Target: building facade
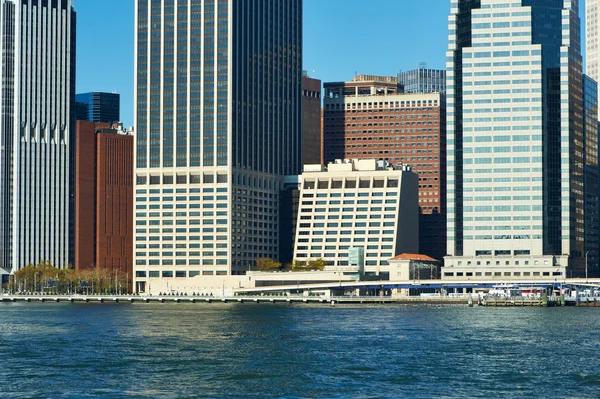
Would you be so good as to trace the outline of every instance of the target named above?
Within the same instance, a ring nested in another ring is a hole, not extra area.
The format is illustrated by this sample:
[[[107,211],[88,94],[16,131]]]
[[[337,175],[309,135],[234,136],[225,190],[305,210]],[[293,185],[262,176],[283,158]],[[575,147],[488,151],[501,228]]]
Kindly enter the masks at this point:
[[[393,165],[408,164],[419,176],[420,236],[420,248],[423,253],[441,260],[446,254],[446,123],[445,97],[440,93],[418,94],[397,94],[394,78],[374,78],[378,80],[367,80],[360,78],[352,82],[324,83],[324,145],[325,161],[330,162],[336,159],[351,159],[356,158],[386,161]]]
[[[135,185],[135,268],[136,290],[144,291],[151,280],[185,279],[197,276],[221,276],[245,274],[259,257],[277,258],[279,249],[279,195],[284,175],[299,174],[301,169],[302,81],[302,2],[298,0],[247,1],[243,0],[166,0],[159,3],[147,0],[136,0]]]
[[[398,74],[398,84],[399,92],[404,93],[446,93],[446,70],[428,69],[424,64],[419,66],[419,68],[412,70],[400,72]]]
[[[75,254],[74,265],[77,270],[108,270],[112,275],[119,274],[133,278],[133,137],[130,131],[123,130],[122,126],[84,121],[77,121],[76,190],[76,215]]]
[[[600,250],[600,204],[598,200],[600,195],[598,153],[599,149],[598,130],[598,86],[597,82],[585,74],[583,80],[583,120],[585,151],[584,154],[584,182],[585,186],[584,221],[585,225],[584,246],[583,252],[586,259],[586,266],[588,274],[596,276],[600,276],[600,264],[599,260]]]
[[[321,163],[322,155],[322,141],[321,118],[321,81],[317,79],[311,78],[305,74],[302,78],[302,116],[303,120],[302,131],[302,164],[317,164]]]
[[[73,182],[74,178],[73,157],[75,148],[73,144],[75,107],[75,43],[76,19],[71,0],[42,1],[24,0],[0,0],[2,70],[1,90],[0,203],[0,273],[13,272],[29,264],[37,264],[42,261],[50,261],[55,267],[65,267],[70,263],[73,232]]]
[[[76,119],[80,120],[96,122],[115,123],[120,121],[120,95],[115,93],[95,92],[89,92],[87,93],[81,93],[76,95],[76,110],[77,112]]]
[[[442,274],[443,278],[557,278],[584,274],[585,198],[588,189],[584,181],[583,87],[578,1],[550,0],[542,2],[531,0],[452,0],[449,22],[447,133],[448,141],[448,252]]]
[[[599,59],[599,51],[598,44],[599,46],[600,23],[600,0],[586,0],[586,75],[597,82],[600,80]]]
[[[320,165],[311,165],[306,167],[301,177],[300,201],[296,228],[294,251],[294,260],[306,262],[310,260],[323,259],[326,263],[326,268],[332,269],[349,266],[349,250],[354,247],[363,247],[365,255],[364,271],[366,275],[381,276],[389,275],[389,259],[404,252],[419,253],[418,227],[418,176],[406,166],[391,168],[385,161],[370,160],[339,160],[324,167]]]

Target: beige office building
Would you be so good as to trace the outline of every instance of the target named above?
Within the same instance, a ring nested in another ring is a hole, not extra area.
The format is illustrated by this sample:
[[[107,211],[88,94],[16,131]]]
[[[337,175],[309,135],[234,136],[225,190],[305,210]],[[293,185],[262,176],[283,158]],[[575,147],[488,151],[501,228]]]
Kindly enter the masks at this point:
[[[363,247],[365,256],[365,275],[379,275],[389,273],[389,259],[399,254],[407,252],[418,253],[419,210],[418,205],[418,176],[406,166],[390,167],[384,161],[368,160],[339,160],[325,166],[317,165],[306,165],[301,178],[301,188],[293,259],[301,261],[324,259],[328,269],[349,266],[348,253],[350,248]]]

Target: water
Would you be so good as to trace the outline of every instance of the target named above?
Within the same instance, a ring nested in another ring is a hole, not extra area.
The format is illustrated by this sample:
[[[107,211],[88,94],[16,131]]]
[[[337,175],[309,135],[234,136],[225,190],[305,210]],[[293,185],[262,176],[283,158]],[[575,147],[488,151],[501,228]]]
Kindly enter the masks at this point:
[[[226,398],[280,397],[289,398],[398,398],[513,397],[600,398],[600,308],[471,308],[460,306],[338,306],[227,304],[48,304],[4,303],[0,308],[0,398]]]

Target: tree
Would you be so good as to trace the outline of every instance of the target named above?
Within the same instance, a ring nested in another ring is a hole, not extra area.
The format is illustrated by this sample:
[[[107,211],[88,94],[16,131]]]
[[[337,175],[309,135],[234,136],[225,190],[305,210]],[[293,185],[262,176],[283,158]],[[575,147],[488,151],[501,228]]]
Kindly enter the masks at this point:
[[[281,263],[274,260],[270,258],[260,258],[256,260],[257,268],[259,271],[270,272],[279,271],[281,268]]]
[[[291,270],[295,272],[303,271],[307,270],[305,262],[298,260],[294,260],[291,266]]]
[[[320,271],[324,270],[325,266],[325,260],[321,258],[319,258],[315,260],[310,260],[308,263],[308,270],[316,270]]]
[[[291,270],[295,272],[308,271],[312,271],[316,270],[320,271],[324,270],[325,264],[325,260],[321,258],[318,259],[306,261],[308,262],[298,260],[294,260],[291,266]]]

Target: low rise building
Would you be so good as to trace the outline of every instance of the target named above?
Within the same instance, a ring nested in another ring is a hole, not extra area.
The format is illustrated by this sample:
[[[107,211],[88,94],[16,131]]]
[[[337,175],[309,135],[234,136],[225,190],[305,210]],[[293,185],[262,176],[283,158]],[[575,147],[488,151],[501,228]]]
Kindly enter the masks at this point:
[[[399,165],[395,168],[389,166],[388,162],[371,160],[339,160],[325,166],[317,165],[305,165],[304,172],[301,176],[299,206],[294,247],[294,260],[306,262],[317,259],[324,259],[327,269],[349,266],[349,249],[360,247],[364,248],[365,263],[364,270],[366,276],[389,276],[389,259],[403,252],[418,253],[419,243],[418,176],[405,165]]]

